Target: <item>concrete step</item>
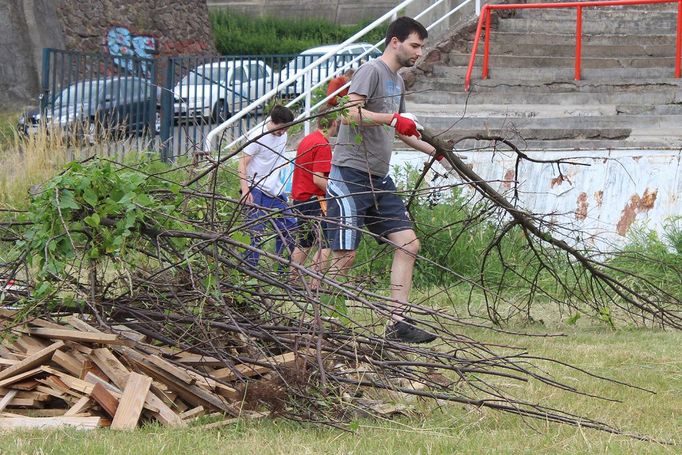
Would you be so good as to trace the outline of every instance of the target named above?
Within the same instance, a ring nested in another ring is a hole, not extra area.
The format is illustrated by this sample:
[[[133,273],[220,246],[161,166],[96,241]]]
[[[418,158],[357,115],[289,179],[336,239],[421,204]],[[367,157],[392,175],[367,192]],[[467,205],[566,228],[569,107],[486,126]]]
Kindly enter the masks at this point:
[[[682,116],[650,116],[628,115],[596,116],[581,116],[554,118],[490,117],[452,117],[444,115],[424,114],[418,113],[420,123],[436,131],[440,131],[452,128],[483,130],[493,129],[498,130],[509,130],[523,132],[533,130],[556,131],[560,130],[578,132],[572,134],[579,134],[583,131],[604,131],[605,137],[614,137],[614,131],[619,132],[646,129],[654,129],[667,132],[682,137],[682,131],[679,127],[682,121]]]
[[[455,104],[442,105],[436,104],[425,104],[409,102],[406,105],[407,111],[416,114],[420,119],[424,116],[448,116],[452,118],[461,118],[465,117],[476,118],[502,117],[509,118],[542,118],[589,117],[625,115],[682,116],[682,104],[654,105],[647,104],[639,105],[614,105],[604,104],[575,106],[567,105],[567,106],[548,104],[535,105],[531,104],[469,104],[465,105]]]
[[[666,45],[611,45],[589,44],[583,43],[581,54],[582,58],[591,57],[607,58],[624,57],[667,57],[675,59],[675,44],[672,42]],[[535,43],[528,42],[524,43],[496,40],[490,43],[489,50],[493,54],[512,55],[543,56],[564,57],[575,57],[576,47],[575,40],[569,40],[567,44],[540,44],[540,40]],[[474,45],[470,41],[463,51],[469,55]],[[482,55],[484,51],[484,45],[478,45],[477,54]]]
[[[652,149],[666,149],[682,147],[682,140],[678,138],[658,138],[630,137],[623,139],[607,140],[580,138],[560,139],[549,141],[524,138],[518,135],[508,134],[505,138],[511,141],[522,151],[533,151],[568,150],[574,151],[589,150],[601,150],[635,148],[639,150]],[[461,151],[472,150],[482,150],[490,147],[490,141],[463,140],[456,143],[456,149]],[[458,132],[448,131],[440,137],[445,140],[456,140],[464,136]],[[499,150],[504,150],[505,145],[497,144]]]
[[[666,21],[675,20],[677,16],[677,6],[669,3],[667,8],[652,9],[647,5],[623,7],[618,8],[614,7],[588,7],[582,9],[583,20],[639,20],[644,19],[651,20]],[[527,19],[558,20],[571,21],[575,24],[576,16],[576,8],[550,8],[548,9],[529,9],[517,10],[510,19],[516,19],[520,18]],[[505,20],[508,18],[501,18]]]
[[[647,92],[645,95],[615,92],[611,93],[538,93],[514,91],[494,92],[490,91],[477,93],[475,85],[469,93],[432,90],[409,94],[406,98],[409,102],[426,104],[430,103],[439,105],[446,104],[531,104],[539,105],[544,104],[567,106],[565,105],[576,106],[607,104],[616,105],[653,105],[676,104],[682,103],[682,92],[666,89]]]
[[[615,57],[611,58],[587,57],[581,59],[581,68],[589,69],[620,68],[643,68],[666,67],[674,68],[674,56],[668,57]],[[552,67],[556,68],[565,67],[575,67],[575,57],[559,57],[516,55],[502,55],[493,53],[489,57],[489,65],[493,67],[516,68]],[[470,54],[454,51],[449,53],[449,64],[452,66],[467,66],[470,58]]]
[[[584,17],[582,26],[583,34],[620,34],[643,35],[651,33],[662,34],[674,33],[677,24],[676,19],[659,20],[641,19],[609,21],[592,20]],[[564,20],[552,20],[516,18],[501,19],[496,29],[502,32],[541,33],[575,33],[576,23]]]
[[[668,79],[674,77],[674,67],[667,65],[662,67],[640,68],[582,68],[581,75],[581,80],[608,80],[631,79]],[[572,80],[574,76],[574,67],[559,68],[545,67],[539,68],[519,67],[513,69],[514,78],[524,80]],[[463,79],[467,70],[468,61],[466,65],[455,66],[439,64],[434,66],[433,75],[440,77],[461,81],[462,87],[464,83]],[[490,70],[490,79],[492,80],[509,76],[510,70],[506,68],[492,66]],[[472,83],[479,83],[480,79],[482,60],[477,58],[472,75]]]
[[[518,79],[514,73],[497,78],[491,78],[484,80],[480,80],[476,82],[474,91],[478,93],[494,91],[496,92],[509,91],[528,93],[609,93],[615,91],[620,93],[645,94],[660,90],[668,90],[682,93],[682,79],[664,78],[652,80],[648,79],[588,80],[555,79],[551,80],[530,80]],[[430,90],[447,91],[452,93],[463,92],[464,88],[461,80],[443,77],[429,77],[418,80],[410,89],[410,93],[419,92]]]
[[[674,46],[676,41],[676,35],[673,33],[661,33],[644,35],[614,34],[586,34],[584,33],[582,37],[583,46],[596,45],[643,46],[641,47],[656,46]],[[521,49],[532,45],[562,45],[575,44],[575,30],[569,33],[535,33],[503,32],[495,29],[491,34],[491,45],[499,45],[501,44],[518,45]],[[469,51],[473,42],[474,34],[472,34],[469,40],[461,42],[467,44]],[[483,32],[480,39],[484,38]],[[483,41],[479,43],[482,45]]]
[[[466,128],[456,123],[445,128],[431,128],[438,133],[440,138],[444,140],[457,139],[465,137],[475,137],[481,135],[496,136],[521,139],[517,146],[520,147],[524,141],[555,141],[584,140],[584,139],[604,141],[625,140],[631,135],[631,129],[626,128],[606,129],[596,128],[592,129],[588,128],[582,129],[552,128],[529,128],[521,130],[514,129],[513,125],[505,125],[501,127],[490,126],[488,127],[478,127]]]

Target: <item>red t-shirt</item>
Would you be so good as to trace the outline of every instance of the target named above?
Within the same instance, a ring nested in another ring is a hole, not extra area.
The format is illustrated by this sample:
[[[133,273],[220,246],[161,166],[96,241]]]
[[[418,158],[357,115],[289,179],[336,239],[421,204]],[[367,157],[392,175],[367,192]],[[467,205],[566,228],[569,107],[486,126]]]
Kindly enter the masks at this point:
[[[317,187],[313,181],[313,173],[317,172],[325,174],[329,173],[331,169],[331,164],[332,150],[329,142],[320,130],[316,130],[302,139],[297,149],[297,155],[295,161],[292,186],[292,198],[296,201],[306,201],[315,196],[324,196],[324,191]]]
[[[348,82],[348,78],[342,75],[331,80],[328,85],[327,92],[327,97],[333,93],[341,87]],[[338,103],[338,98],[348,95],[348,87],[326,102],[331,106],[336,106]]]

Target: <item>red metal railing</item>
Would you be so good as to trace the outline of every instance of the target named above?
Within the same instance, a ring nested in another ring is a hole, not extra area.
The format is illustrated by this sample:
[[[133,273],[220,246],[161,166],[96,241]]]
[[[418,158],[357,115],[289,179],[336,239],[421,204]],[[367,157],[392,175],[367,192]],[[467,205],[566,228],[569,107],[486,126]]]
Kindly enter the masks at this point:
[[[576,41],[575,64],[575,79],[580,80],[581,74],[582,28],[582,8],[594,7],[625,6],[666,3],[678,3],[675,67],[675,77],[679,79],[681,74],[680,59],[682,51],[682,0],[610,0],[608,1],[592,1],[557,3],[504,4],[484,5],[480,14],[473,46],[465,79],[465,90],[469,91],[471,76],[476,57],[482,29],[485,21],[484,56],[482,74],[482,79],[487,79],[489,71],[490,25],[492,11],[497,10],[530,9],[557,8],[576,8]]]

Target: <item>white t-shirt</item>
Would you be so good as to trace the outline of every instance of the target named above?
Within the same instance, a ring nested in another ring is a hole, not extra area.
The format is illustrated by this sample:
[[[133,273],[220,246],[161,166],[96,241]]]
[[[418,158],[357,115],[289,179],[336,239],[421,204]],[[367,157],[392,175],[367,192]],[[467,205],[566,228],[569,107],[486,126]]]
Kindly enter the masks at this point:
[[[272,196],[279,196],[283,192],[286,182],[284,177],[288,168],[288,161],[284,156],[285,148],[287,141],[287,135],[286,133],[281,136],[276,136],[272,134],[267,134],[256,141],[252,142],[244,148],[243,152],[252,157],[246,169],[246,173],[250,186],[254,186],[267,193]],[[251,133],[248,137],[249,142],[266,131],[264,126],[264,130]]]

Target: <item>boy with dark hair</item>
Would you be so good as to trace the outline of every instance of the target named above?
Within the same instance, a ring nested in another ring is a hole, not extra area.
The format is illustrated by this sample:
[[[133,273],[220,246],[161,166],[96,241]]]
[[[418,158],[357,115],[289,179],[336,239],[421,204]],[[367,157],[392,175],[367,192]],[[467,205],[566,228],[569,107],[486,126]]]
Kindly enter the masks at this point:
[[[436,336],[419,328],[405,315],[412,283],[413,268],[420,245],[403,202],[397,194],[395,185],[388,173],[395,134],[408,145],[429,155],[435,154],[435,148],[420,139],[419,126],[414,116],[405,113],[404,82],[398,72],[401,68],[413,66],[422,53],[428,33],[419,22],[407,17],[400,17],[388,26],[385,51],[381,57],[363,64],[354,75],[349,92],[349,116],[340,127],[327,188],[328,208],[328,235],[332,252],[331,275],[338,274],[352,266],[360,239],[360,229],[365,228],[375,235],[378,240],[390,242],[395,248],[391,272],[391,322],[386,337],[410,343],[426,343],[434,340]],[[358,135],[362,141],[355,141]]]
[[[252,221],[268,219],[268,222],[260,221],[250,226],[251,246],[260,248],[262,234],[269,223],[273,225],[276,232],[276,253],[280,256],[285,245],[291,250],[293,243],[291,232],[295,225],[295,219],[287,204],[287,197],[284,191],[286,184],[288,161],[284,156],[287,139],[287,131],[294,118],[293,113],[286,106],[277,105],[272,108],[269,118],[262,128],[250,134],[246,139],[251,142],[243,149],[239,164],[239,172],[242,200],[250,206],[247,212],[247,220]],[[257,266],[259,253],[248,250],[244,259],[253,267]],[[272,212],[280,212],[273,217]]]

